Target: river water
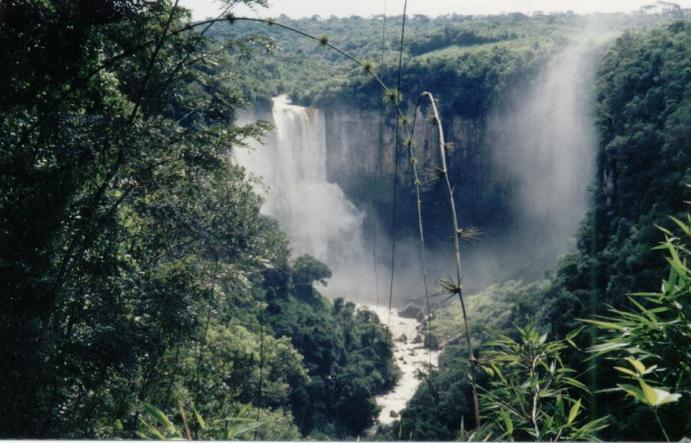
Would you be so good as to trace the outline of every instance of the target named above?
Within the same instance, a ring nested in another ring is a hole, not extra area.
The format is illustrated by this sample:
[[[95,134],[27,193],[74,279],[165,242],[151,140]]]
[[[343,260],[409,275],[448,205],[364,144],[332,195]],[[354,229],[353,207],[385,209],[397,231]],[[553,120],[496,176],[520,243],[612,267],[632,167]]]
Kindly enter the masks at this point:
[[[377,420],[380,425],[391,424],[413,396],[420,382],[416,377],[416,372],[427,367],[430,363],[436,368],[440,351],[432,351],[431,356],[428,349],[424,348],[422,341],[418,343],[412,343],[417,335],[423,336],[419,332],[421,325],[416,319],[401,317],[395,309],[391,310],[390,318],[388,307],[369,305],[367,309],[377,314],[384,325],[388,323],[394,342],[394,359],[401,372],[400,378],[392,391],[386,394],[376,397],[377,404],[382,408]]]
[[[271,115],[275,130],[267,135],[265,145],[254,144],[250,150],[237,150],[235,157],[238,162],[261,179],[266,187],[257,189],[265,198],[262,211],[278,220],[281,226],[291,237],[292,255],[311,254],[333,268],[334,275],[324,293],[331,297],[343,294],[355,294],[363,288],[373,288],[374,281],[369,282],[371,258],[363,243],[362,225],[364,216],[348,198],[338,185],[328,181],[326,170],[326,146],[324,117],[321,110],[292,105],[286,96],[274,97]],[[431,363],[436,366],[439,352],[428,353],[422,342],[412,343],[418,334],[419,322],[415,319],[400,317],[394,309],[389,317],[388,308],[374,305],[366,308],[376,313],[384,324],[390,319],[390,330],[395,343],[394,356],[402,375],[392,391],[375,399],[382,408],[378,418],[378,424],[390,424],[414,394],[419,382],[415,376],[416,372]],[[239,120],[247,123],[256,121],[259,116],[249,113]]]

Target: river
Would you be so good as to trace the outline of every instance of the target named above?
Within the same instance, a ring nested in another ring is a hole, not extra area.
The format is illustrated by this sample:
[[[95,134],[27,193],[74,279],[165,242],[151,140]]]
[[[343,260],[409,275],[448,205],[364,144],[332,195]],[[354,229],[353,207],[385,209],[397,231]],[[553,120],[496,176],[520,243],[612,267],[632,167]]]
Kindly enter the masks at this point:
[[[391,424],[413,396],[420,382],[415,376],[416,372],[431,363],[436,368],[440,351],[432,351],[431,356],[429,350],[424,347],[422,342],[413,343],[421,325],[416,319],[401,317],[394,308],[391,312],[390,319],[388,319],[388,307],[371,305],[365,307],[378,315],[382,323],[386,325],[388,320],[394,343],[394,359],[401,372],[401,376],[391,392],[376,397],[376,403],[382,408],[377,419],[378,423],[382,425]],[[405,341],[401,338],[405,336]]]

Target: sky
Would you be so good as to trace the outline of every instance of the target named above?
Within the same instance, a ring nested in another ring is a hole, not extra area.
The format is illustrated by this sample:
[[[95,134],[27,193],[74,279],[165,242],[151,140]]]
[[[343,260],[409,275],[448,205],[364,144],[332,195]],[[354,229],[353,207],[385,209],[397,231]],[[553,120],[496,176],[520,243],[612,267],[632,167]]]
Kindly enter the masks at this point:
[[[560,12],[571,10],[577,13],[606,12],[624,12],[635,11],[644,5],[653,4],[656,0],[408,0],[408,14],[423,14],[432,16],[455,13],[460,14],[495,14],[509,12],[522,12],[527,13],[535,11]],[[269,0],[269,9],[259,8],[256,13],[263,17],[273,17],[283,14],[296,18],[317,15],[327,17],[331,15],[342,16],[358,15],[365,17],[381,14],[386,10],[387,15],[400,15],[403,9],[404,0]],[[179,0],[182,5],[193,10],[194,20],[217,15],[219,10],[219,0]],[[677,0],[673,2],[685,8],[691,8],[691,0]],[[254,13],[245,9],[236,9],[236,13]]]

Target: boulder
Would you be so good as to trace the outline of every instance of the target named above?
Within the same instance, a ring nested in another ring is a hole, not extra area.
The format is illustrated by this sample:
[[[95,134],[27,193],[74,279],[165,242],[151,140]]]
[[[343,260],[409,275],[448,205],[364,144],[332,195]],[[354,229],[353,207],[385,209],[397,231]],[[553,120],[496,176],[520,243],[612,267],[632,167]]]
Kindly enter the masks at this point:
[[[426,348],[430,348],[430,347],[434,350],[440,349],[439,348],[439,342],[438,338],[434,335],[432,335],[426,334],[424,338],[424,347]]]
[[[413,304],[409,304],[403,309],[398,311],[398,316],[405,318],[417,319],[422,314],[424,318],[424,313],[422,309],[418,306]]]

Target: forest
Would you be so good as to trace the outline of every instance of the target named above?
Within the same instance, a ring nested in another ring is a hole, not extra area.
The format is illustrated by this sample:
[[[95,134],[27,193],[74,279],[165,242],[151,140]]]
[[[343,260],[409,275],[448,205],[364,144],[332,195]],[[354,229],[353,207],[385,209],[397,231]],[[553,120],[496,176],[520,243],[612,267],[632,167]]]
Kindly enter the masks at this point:
[[[366,17],[263,18],[235,14],[240,5],[262,10],[265,0],[227,0],[218,16],[199,21],[175,0],[7,0],[0,3],[0,326],[0,439],[94,439],[522,441],[679,441],[691,435],[691,11],[663,1],[634,13],[577,15],[571,12],[474,16],[385,15]],[[386,418],[382,398],[398,392],[412,370],[415,381],[409,396]],[[393,332],[406,317],[415,324],[415,337]],[[412,368],[413,355],[430,362]]]

